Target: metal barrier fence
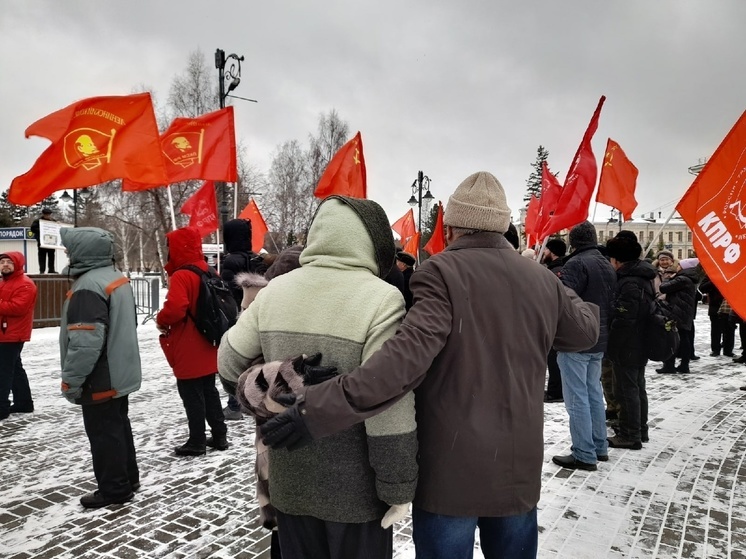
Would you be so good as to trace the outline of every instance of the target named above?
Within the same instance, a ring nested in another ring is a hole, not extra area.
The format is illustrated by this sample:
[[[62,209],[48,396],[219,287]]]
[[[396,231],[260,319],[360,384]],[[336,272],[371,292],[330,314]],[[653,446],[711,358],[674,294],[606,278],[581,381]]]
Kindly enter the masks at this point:
[[[38,292],[34,311],[33,328],[60,326],[62,307],[73,280],[61,275],[30,275],[31,279],[35,282]],[[130,278],[135,300],[137,315],[145,315],[142,324],[154,318],[160,307],[160,277],[148,277],[146,278]]]
[[[160,307],[159,299],[160,291],[160,279],[157,277],[149,277],[145,278],[131,278],[130,280],[134,294],[136,306],[136,311],[138,315],[142,314],[146,315],[142,323],[143,325],[149,320],[154,319]]]
[[[29,277],[33,280],[37,287],[37,298],[34,311],[33,328],[60,326],[62,306],[64,302],[72,281],[65,276],[49,274],[51,275],[30,275]]]

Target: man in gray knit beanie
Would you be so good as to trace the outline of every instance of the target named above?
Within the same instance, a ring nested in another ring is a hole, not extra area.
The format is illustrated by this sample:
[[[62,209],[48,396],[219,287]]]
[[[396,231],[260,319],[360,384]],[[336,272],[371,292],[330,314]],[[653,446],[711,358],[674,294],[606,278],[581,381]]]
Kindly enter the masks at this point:
[[[538,535],[536,507],[540,494],[543,457],[543,396],[547,353],[552,346],[564,351],[579,351],[595,344],[598,334],[598,308],[582,302],[547,269],[521,256],[503,236],[511,221],[503,187],[491,173],[481,172],[468,176],[449,198],[444,217],[447,248],[421,264],[409,280],[415,302],[395,335],[358,368],[331,381],[308,387],[295,405],[265,424],[261,431],[268,446],[293,448],[347,428],[386,409],[412,387],[416,387],[419,475],[413,506],[413,535],[417,556],[444,558],[471,556],[477,524],[485,557],[535,558]]]

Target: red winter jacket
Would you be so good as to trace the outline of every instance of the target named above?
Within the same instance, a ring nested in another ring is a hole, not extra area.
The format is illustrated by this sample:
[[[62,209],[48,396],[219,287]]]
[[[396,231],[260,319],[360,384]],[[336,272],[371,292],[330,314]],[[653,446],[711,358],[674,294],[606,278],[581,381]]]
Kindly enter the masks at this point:
[[[8,252],[1,255],[9,257],[14,263],[14,272],[3,278],[0,284],[0,343],[26,342],[30,340],[33,321],[33,315],[37,294],[37,288],[33,281],[24,273],[25,258],[21,252]]]
[[[178,268],[188,264],[194,265],[205,271],[208,269],[201,247],[201,236],[195,227],[186,227],[168,233],[169,259],[166,268],[170,274],[168,293],[163,308],[156,317],[156,321],[159,326],[168,328],[168,334],[159,338],[165,355],[177,379],[190,379],[202,377],[217,372],[217,346],[212,346],[197,329],[193,319],[188,315],[195,316],[201,280],[199,276],[192,271]]]

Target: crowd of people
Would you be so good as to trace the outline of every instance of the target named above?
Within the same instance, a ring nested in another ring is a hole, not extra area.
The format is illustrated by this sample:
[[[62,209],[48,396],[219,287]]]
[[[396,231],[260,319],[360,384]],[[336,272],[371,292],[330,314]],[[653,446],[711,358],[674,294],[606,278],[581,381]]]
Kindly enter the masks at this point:
[[[711,354],[745,362],[734,354],[737,327],[743,344],[745,325],[693,258],[678,262],[665,249],[648,261],[634,233],[622,230],[602,247],[590,222],[579,223],[569,232],[569,246],[559,238],[550,239],[540,252],[521,253],[502,184],[488,172],[469,175],[450,196],[443,218],[447,249],[418,264],[417,256],[397,250],[385,211],[374,201],[332,195],[320,203],[304,246],[293,246],[277,255],[259,256],[251,251],[251,223],[237,218],[224,225],[225,254],[219,275],[231,293],[239,318],[217,344],[206,338],[197,318],[206,281],[219,276],[206,262],[197,228],[185,227],[167,234],[169,293],[156,319],[161,345],[184,407],[189,438],[172,451],[178,456],[196,457],[230,448],[228,422],[249,415],[255,419],[255,480],[262,525],[272,532],[272,557],[384,558],[393,556],[393,524],[412,512],[413,538],[418,558],[470,557],[477,528],[484,557],[536,557],[538,542],[537,507],[542,485],[544,404],[565,402],[572,445],[567,455],[554,456],[551,462],[565,469],[594,471],[609,458],[609,448],[639,450],[650,438],[645,372],[648,359],[646,331],[652,301],[664,299],[680,332],[679,350],[655,370],[661,374],[688,374],[698,358],[694,352],[694,321],[699,295],[705,294],[711,326]],[[129,502],[141,485],[129,414],[129,395],[140,388],[141,374],[132,288],[114,264],[114,236],[98,227],[61,230],[70,265],[62,273],[74,279],[63,308],[60,332],[62,395],[82,408],[98,489],[80,498],[82,507],[95,508]],[[0,254],[0,417],[33,411],[33,400],[21,359],[23,346],[30,338],[36,287],[23,271],[22,254]],[[230,397],[224,408],[216,384],[218,377]],[[616,434],[607,436],[608,420]]]

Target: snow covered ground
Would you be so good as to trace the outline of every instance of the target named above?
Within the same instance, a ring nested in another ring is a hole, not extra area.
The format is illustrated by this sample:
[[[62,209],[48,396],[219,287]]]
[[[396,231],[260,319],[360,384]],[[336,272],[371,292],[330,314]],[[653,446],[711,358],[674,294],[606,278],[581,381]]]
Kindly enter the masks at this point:
[[[0,558],[198,557],[239,558],[267,557],[268,533],[257,524],[257,508],[253,496],[253,431],[250,419],[229,423],[230,450],[223,452],[210,451],[206,457],[177,458],[171,449],[186,439],[186,420],[173,377],[163,357],[152,321],[138,328],[144,380],[142,389],[131,397],[130,412],[142,475],[142,488],[130,504],[91,512],[78,505],[78,496],[95,489],[80,409],[59,396],[58,328],[37,329],[22,356],[32,384],[37,413],[13,416],[0,424]],[[705,307],[699,307],[696,344],[701,360],[693,363],[690,375],[657,375],[649,364],[647,374],[650,403],[650,442],[640,451],[610,450],[610,462],[601,463],[597,472],[572,472],[552,465],[551,456],[568,453],[570,444],[566,413],[562,404],[545,405],[545,459],[542,497],[539,507],[539,558],[661,557],[746,557],[746,392],[737,389],[746,383],[746,368],[725,357],[709,357],[709,324]],[[409,521],[396,526],[395,557],[414,558]]]

